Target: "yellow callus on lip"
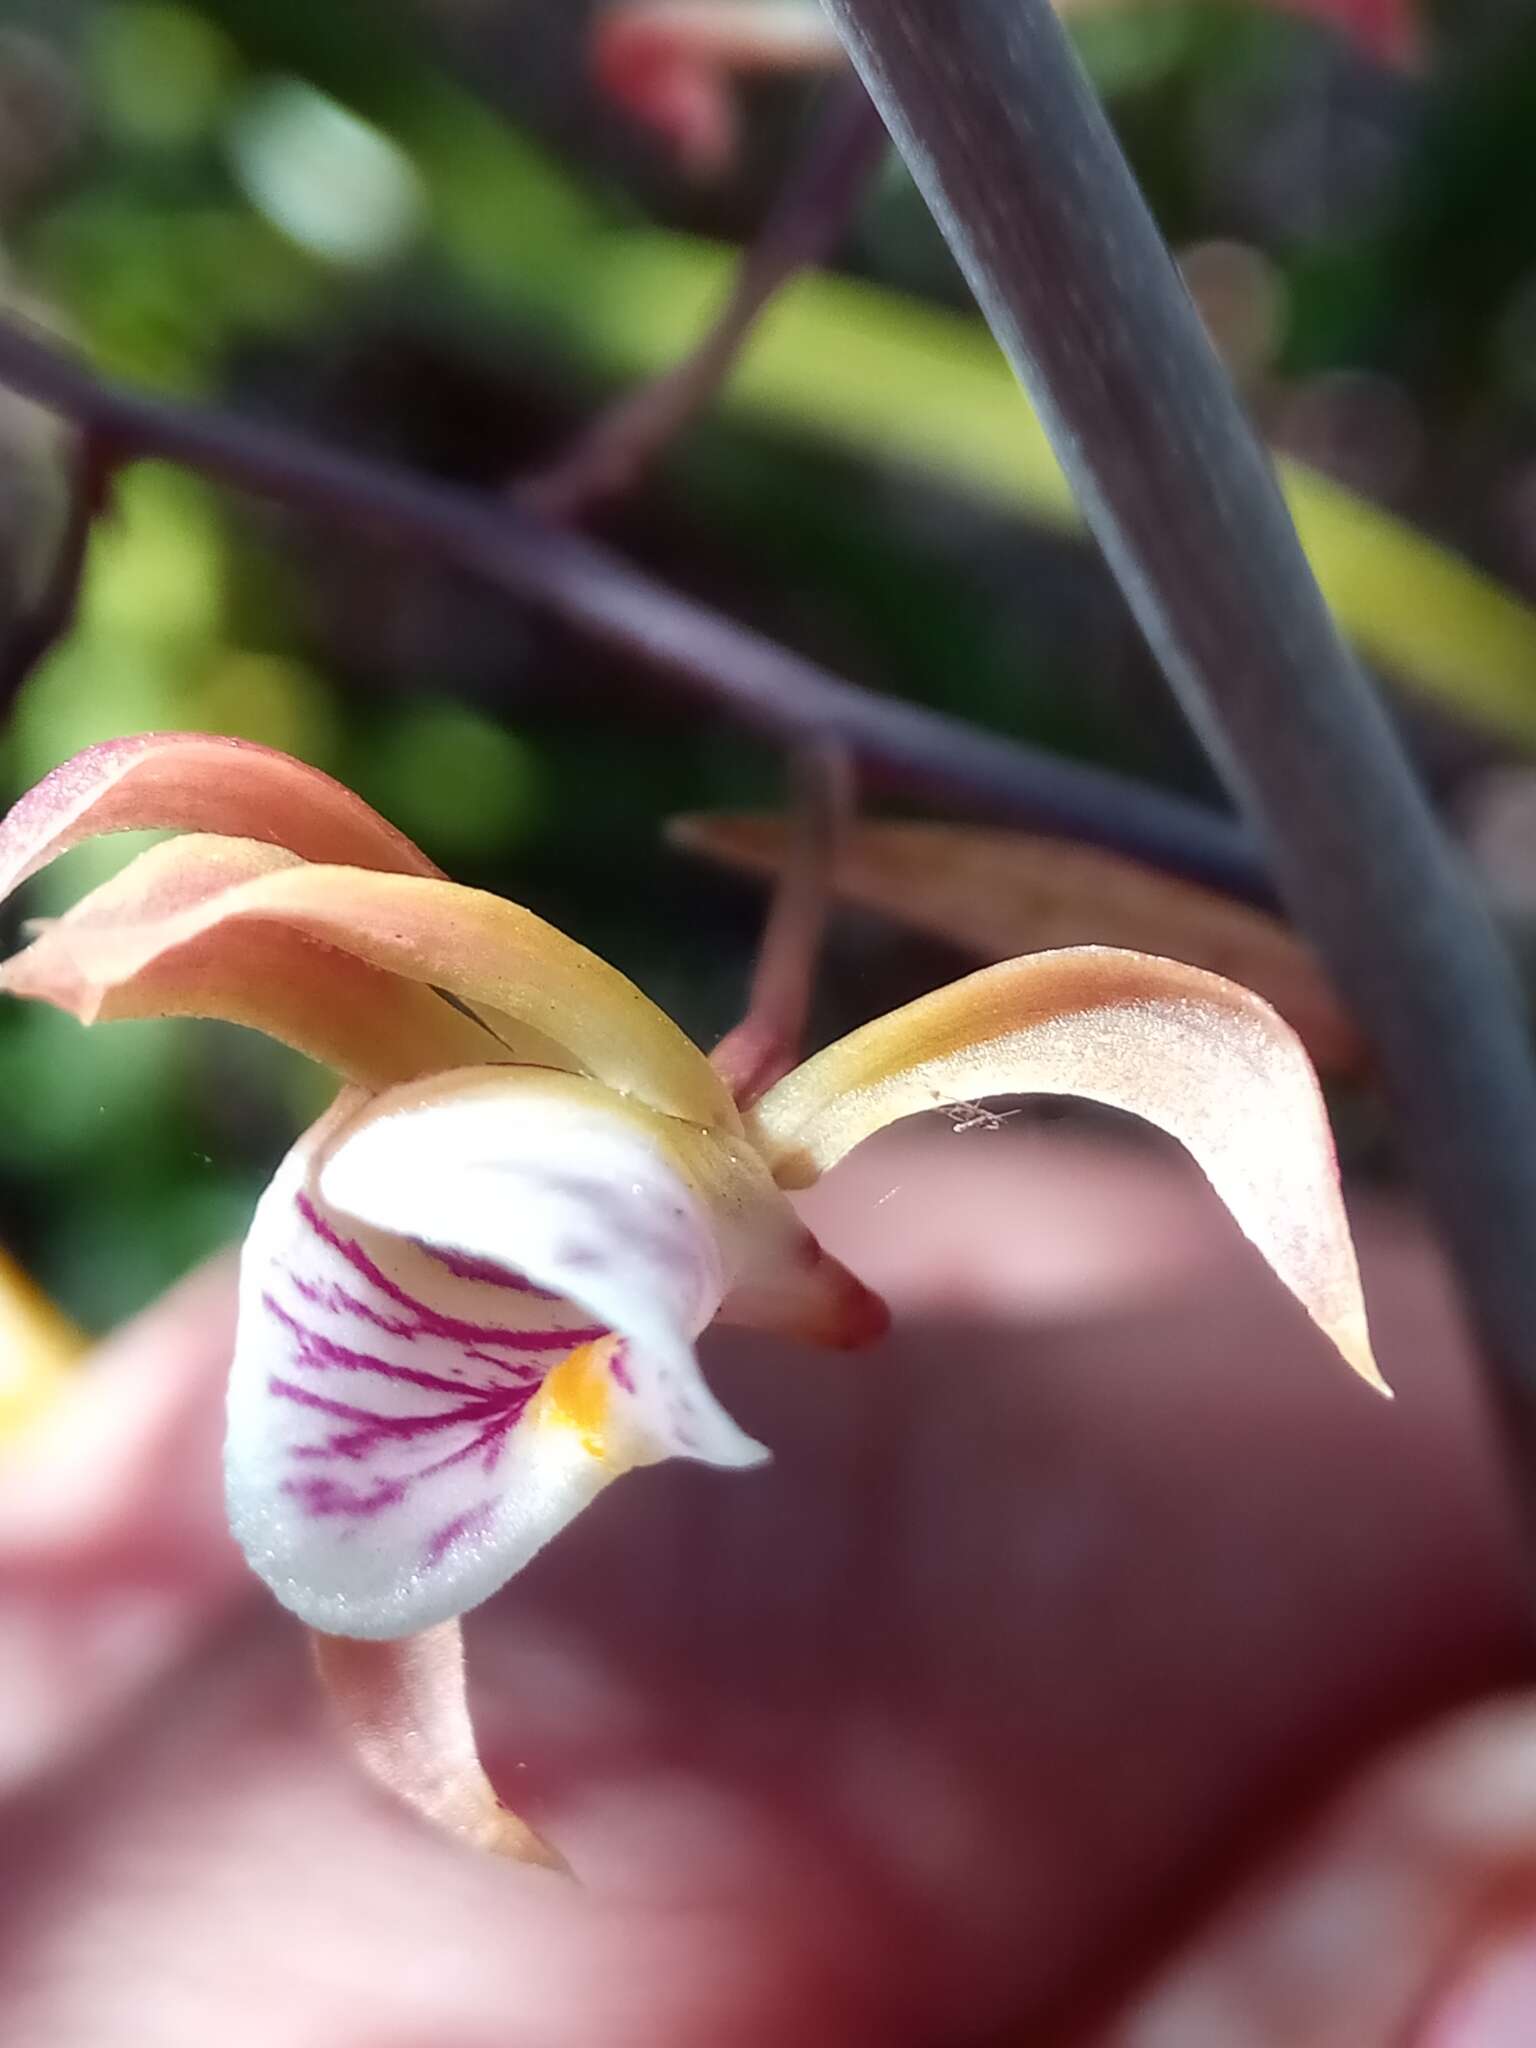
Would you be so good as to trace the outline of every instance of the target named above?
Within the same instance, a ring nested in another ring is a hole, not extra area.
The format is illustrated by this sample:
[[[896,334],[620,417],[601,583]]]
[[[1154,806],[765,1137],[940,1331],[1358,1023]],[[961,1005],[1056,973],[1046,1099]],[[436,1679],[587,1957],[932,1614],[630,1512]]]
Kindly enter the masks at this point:
[[[607,1434],[612,1388],[611,1363],[617,1340],[609,1336],[577,1347],[547,1374],[531,1405],[528,1420],[536,1425],[560,1429],[574,1436],[594,1460],[608,1461],[612,1455]]]

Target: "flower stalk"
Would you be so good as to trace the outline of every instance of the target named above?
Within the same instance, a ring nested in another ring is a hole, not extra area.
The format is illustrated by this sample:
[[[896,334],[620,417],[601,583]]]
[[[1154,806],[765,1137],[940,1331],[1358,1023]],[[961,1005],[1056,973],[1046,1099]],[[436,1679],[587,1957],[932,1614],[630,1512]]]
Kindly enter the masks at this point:
[[[1100,107],[1045,0],[825,0],[828,10],[1049,434],[1103,550],[1178,697],[1267,845],[1282,896],[1376,1046],[1421,1186],[1456,1266],[1536,1534],[1536,1090],[1525,1018],[1506,956],[1438,826],[1383,711],[1328,615],[1267,462],[1211,348]]]
[[[886,133],[858,80],[848,75],[833,83],[823,115],[734,273],[725,301],[696,345],[668,370],[606,406],[549,468],[518,484],[513,495],[532,510],[553,521],[575,523],[607,501],[635,487],[697,415],[707,407],[728,380],[761,317],[783,289],[803,271],[829,261],[846,232],[887,149]]]
[[[748,1107],[796,1065],[801,1057],[823,940],[834,897],[834,874],[855,806],[852,770],[844,750],[833,743],[799,749],[790,759],[792,789],[785,861],[773,895],[758,952],[746,1016],[713,1050],[711,1058],[741,1107]]]

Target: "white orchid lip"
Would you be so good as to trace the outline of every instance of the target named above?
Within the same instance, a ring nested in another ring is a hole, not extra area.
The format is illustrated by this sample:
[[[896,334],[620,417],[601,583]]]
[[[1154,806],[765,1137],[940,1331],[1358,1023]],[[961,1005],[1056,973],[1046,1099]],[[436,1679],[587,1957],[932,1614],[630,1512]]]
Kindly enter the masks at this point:
[[[692,1339],[717,1312],[728,1282],[708,1209],[659,1147],[643,1112],[620,1113],[599,1085],[536,1069],[471,1070],[342,1111],[291,1156],[261,1204],[246,1247],[239,1336],[231,1387],[226,1473],[232,1524],[253,1565],[281,1600],[316,1628],[357,1636],[407,1634],[457,1613],[493,1592],[619,1472],[672,1454],[741,1467],[767,1455],[715,1403],[693,1358]]]

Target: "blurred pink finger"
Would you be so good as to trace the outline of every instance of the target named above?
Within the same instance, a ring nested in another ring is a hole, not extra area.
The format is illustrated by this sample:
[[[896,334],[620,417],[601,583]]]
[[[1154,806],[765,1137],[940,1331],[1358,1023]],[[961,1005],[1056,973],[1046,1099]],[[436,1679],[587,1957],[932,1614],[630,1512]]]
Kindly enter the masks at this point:
[[[200,1271],[98,1348],[37,1418],[0,1448],[0,1666],[4,1675],[5,1714],[0,1717],[0,1792],[17,1787],[92,1736],[246,1591],[246,1570],[225,1529],[219,1477],[224,1383],[233,1327],[233,1266],[222,1260]]]
[[[1375,1767],[1214,1922],[1156,1989],[1101,2038],[1100,2048],[1529,2048],[1536,2031],[1536,1699],[1525,1696],[1459,1716]]]
[[[1383,1741],[1520,1673],[1525,1640],[1510,1538],[1444,1278],[1411,1219],[1371,1204],[1359,1216],[1367,1295],[1399,1401],[1390,1408],[1333,1370],[1326,1344],[1171,1150],[1092,1142],[1018,1122],[997,1132],[901,1131],[874,1143],[816,1194],[819,1228],[895,1301],[892,1339],[861,1358],[820,1358],[759,1338],[714,1346],[707,1365],[718,1391],[776,1453],[773,1467],[748,1476],[659,1467],[617,1487],[468,1624],[475,1719],[496,1788],[567,1851],[581,1887],[454,1852],[366,1786],[324,1722],[296,1633],[263,1603],[193,1653],[70,1772],[13,1805],[0,1832],[0,2039],[45,2047],[471,2048],[848,2042],[915,2048],[955,2039],[1071,2039],[1190,1925],[1262,1838],[1280,1835]]]

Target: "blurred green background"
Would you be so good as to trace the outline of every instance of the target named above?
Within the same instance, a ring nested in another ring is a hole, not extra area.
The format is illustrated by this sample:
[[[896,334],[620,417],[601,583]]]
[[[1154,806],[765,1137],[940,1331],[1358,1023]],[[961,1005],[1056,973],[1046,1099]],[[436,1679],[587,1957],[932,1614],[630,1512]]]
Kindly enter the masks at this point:
[[[492,490],[551,456],[604,396],[672,359],[699,327],[816,114],[814,83],[759,81],[745,97],[745,149],[727,177],[701,186],[593,90],[585,50],[590,9],[564,0],[0,0],[0,261],[10,306],[51,323],[104,369]],[[1095,0],[1074,29],[1208,323],[1273,445],[1308,467],[1291,478],[1303,529],[1330,595],[1387,681],[1434,786],[1450,799],[1536,735],[1536,17],[1513,0],[1414,15],[1421,61],[1384,62],[1331,19],[1215,0]],[[122,477],[93,544],[78,626],[30,678],[0,733],[6,799],[86,742],[149,727],[209,728],[281,745],[355,785],[456,875],[522,899],[619,963],[708,1044],[735,1018],[758,919],[755,892],[665,851],[660,824],[673,811],[776,801],[782,769],[772,750],[440,566],[141,465]],[[597,531],[668,580],[868,685],[1215,800],[1215,787],[1137,639],[908,182],[893,162],[871,188],[835,279],[811,281],[775,313],[728,398]],[[222,1026],[132,1023],[89,1034],[47,1011],[0,1009],[0,1239],[91,1326],[105,1327],[242,1225],[262,1176],[326,1088],[299,1060]],[[0,628],[13,628],[45,578],[63,516],[66,441],[57,424],[0,393]],[[830,965],[823,1023],[843,1025],[931,979],[933,958],[892,930],[849,919]],[[123,858],[116,844],[80,851],[36,885],[11,919],[56,910]]]

